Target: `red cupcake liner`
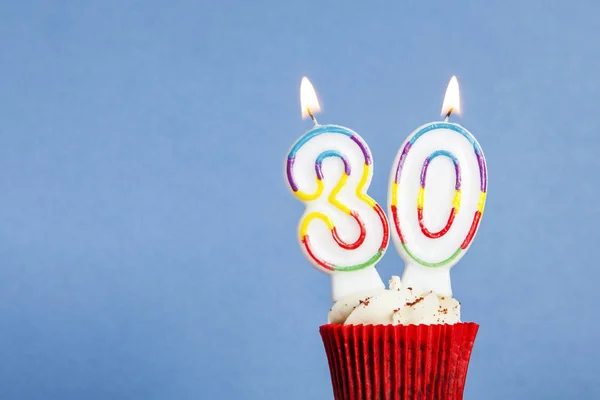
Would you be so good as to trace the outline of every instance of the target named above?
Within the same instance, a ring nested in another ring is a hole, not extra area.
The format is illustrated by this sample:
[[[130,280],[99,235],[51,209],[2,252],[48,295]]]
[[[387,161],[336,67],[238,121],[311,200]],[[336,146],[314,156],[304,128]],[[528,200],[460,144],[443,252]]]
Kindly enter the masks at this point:
[[[320,331],[328,358],[335,400],[462,400],[471,352],[479,326],[475,323],[458,323],[451,325],[354,325],[330,324],[321,326]]]

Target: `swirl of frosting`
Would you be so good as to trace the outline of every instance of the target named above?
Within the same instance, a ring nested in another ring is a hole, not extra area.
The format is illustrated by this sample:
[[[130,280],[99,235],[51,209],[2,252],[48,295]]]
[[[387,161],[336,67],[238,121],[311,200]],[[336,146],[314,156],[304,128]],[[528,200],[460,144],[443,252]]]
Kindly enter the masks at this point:
[[[453,324],[460,322],[460,303],[452,297],[442,297],[433,292],[415,293],[411,287],[403,287],[399,276],[393,276],[389,282],[389,289],[365,291],[353,294],[342,299],[335,303],[328,315],[328,323],[333,324],[358,325],[375,325],[382,324],[386,325]]]

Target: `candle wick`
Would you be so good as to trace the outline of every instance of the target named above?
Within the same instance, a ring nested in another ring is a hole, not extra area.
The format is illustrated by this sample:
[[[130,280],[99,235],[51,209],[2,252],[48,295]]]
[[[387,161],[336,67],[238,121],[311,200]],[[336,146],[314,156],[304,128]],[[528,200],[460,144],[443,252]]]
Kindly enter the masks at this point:
[[[454,109],[452,106],[448,111],[445,117],[444,121],[447,122],[448,122],[450,116],[454,110]]]
[[[308,106],[307,108],[307,112],[314,123],[315,126],[319,125],[316,119],[316,118]]]

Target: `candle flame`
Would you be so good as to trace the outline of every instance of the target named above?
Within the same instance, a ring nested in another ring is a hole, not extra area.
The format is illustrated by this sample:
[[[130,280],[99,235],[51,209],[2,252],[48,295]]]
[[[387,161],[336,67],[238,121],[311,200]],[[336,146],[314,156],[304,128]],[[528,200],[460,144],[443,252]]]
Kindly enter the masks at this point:
[[[302,111],[302,118],[305,119],[309,116],[314,119],[314,114],[320,112],[321,110],[320,106],[314,87],[306,76],[304,76],[301,81],[300,90],[301,103]]]
[[[448,117],[452,113],[460,114],[460,100],[459,85],[456,76],[452,76],[447,87],[441,111],[441,115]]]

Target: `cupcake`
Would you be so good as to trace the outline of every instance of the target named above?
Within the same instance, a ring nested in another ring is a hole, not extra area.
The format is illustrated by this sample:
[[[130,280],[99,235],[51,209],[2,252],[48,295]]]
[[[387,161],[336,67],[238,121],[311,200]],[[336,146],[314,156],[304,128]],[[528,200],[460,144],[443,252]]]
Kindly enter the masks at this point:
[[[487,196],[487,169],[482,150],[474,136],[462,126],[447,121],[452,112],[460,110],[458,83],[455,77],[451,78],[442,110],[445,120],[423,125],[410,134],[399,149],[391,171],[388,195],[388,220],[382,207],[366,193],[373,175],[374,161],[368,145],[358,133],[344,126],[318,124],[314,115],[320,108],[315,90],[305,76],[300,84],[302,117],[312,119],[314,126],[297,140],[290,149],[284,163],[286,183],[292,194],[306,206],[298,225],[298,242],[304,254],[314,267],[330,276],[333,305],[328,317],[328,323],[320,328],[329,363],[335,400],[447,400],[462,399],[469,360],[479,325],[460,322],[460,304],[452,296],[450,270],[466,253],[478,229]],[[402,279],[393,276],[387,290],[375,267],[387,251],[390,236],[405,264]]]
[[[460,303],[452,297],[442,297],[433,292],[417,293],[410,287],[403,287],[399,277],[393,276],[387,290],[372,290],[354,294],[336,302],[329,312],[327,324],[319,327],[324,344],[329,364],[335,400],[368,399],[411,400],[421,399],[444,400],[462,399],[471,352],[479,325],[460,321]]]

